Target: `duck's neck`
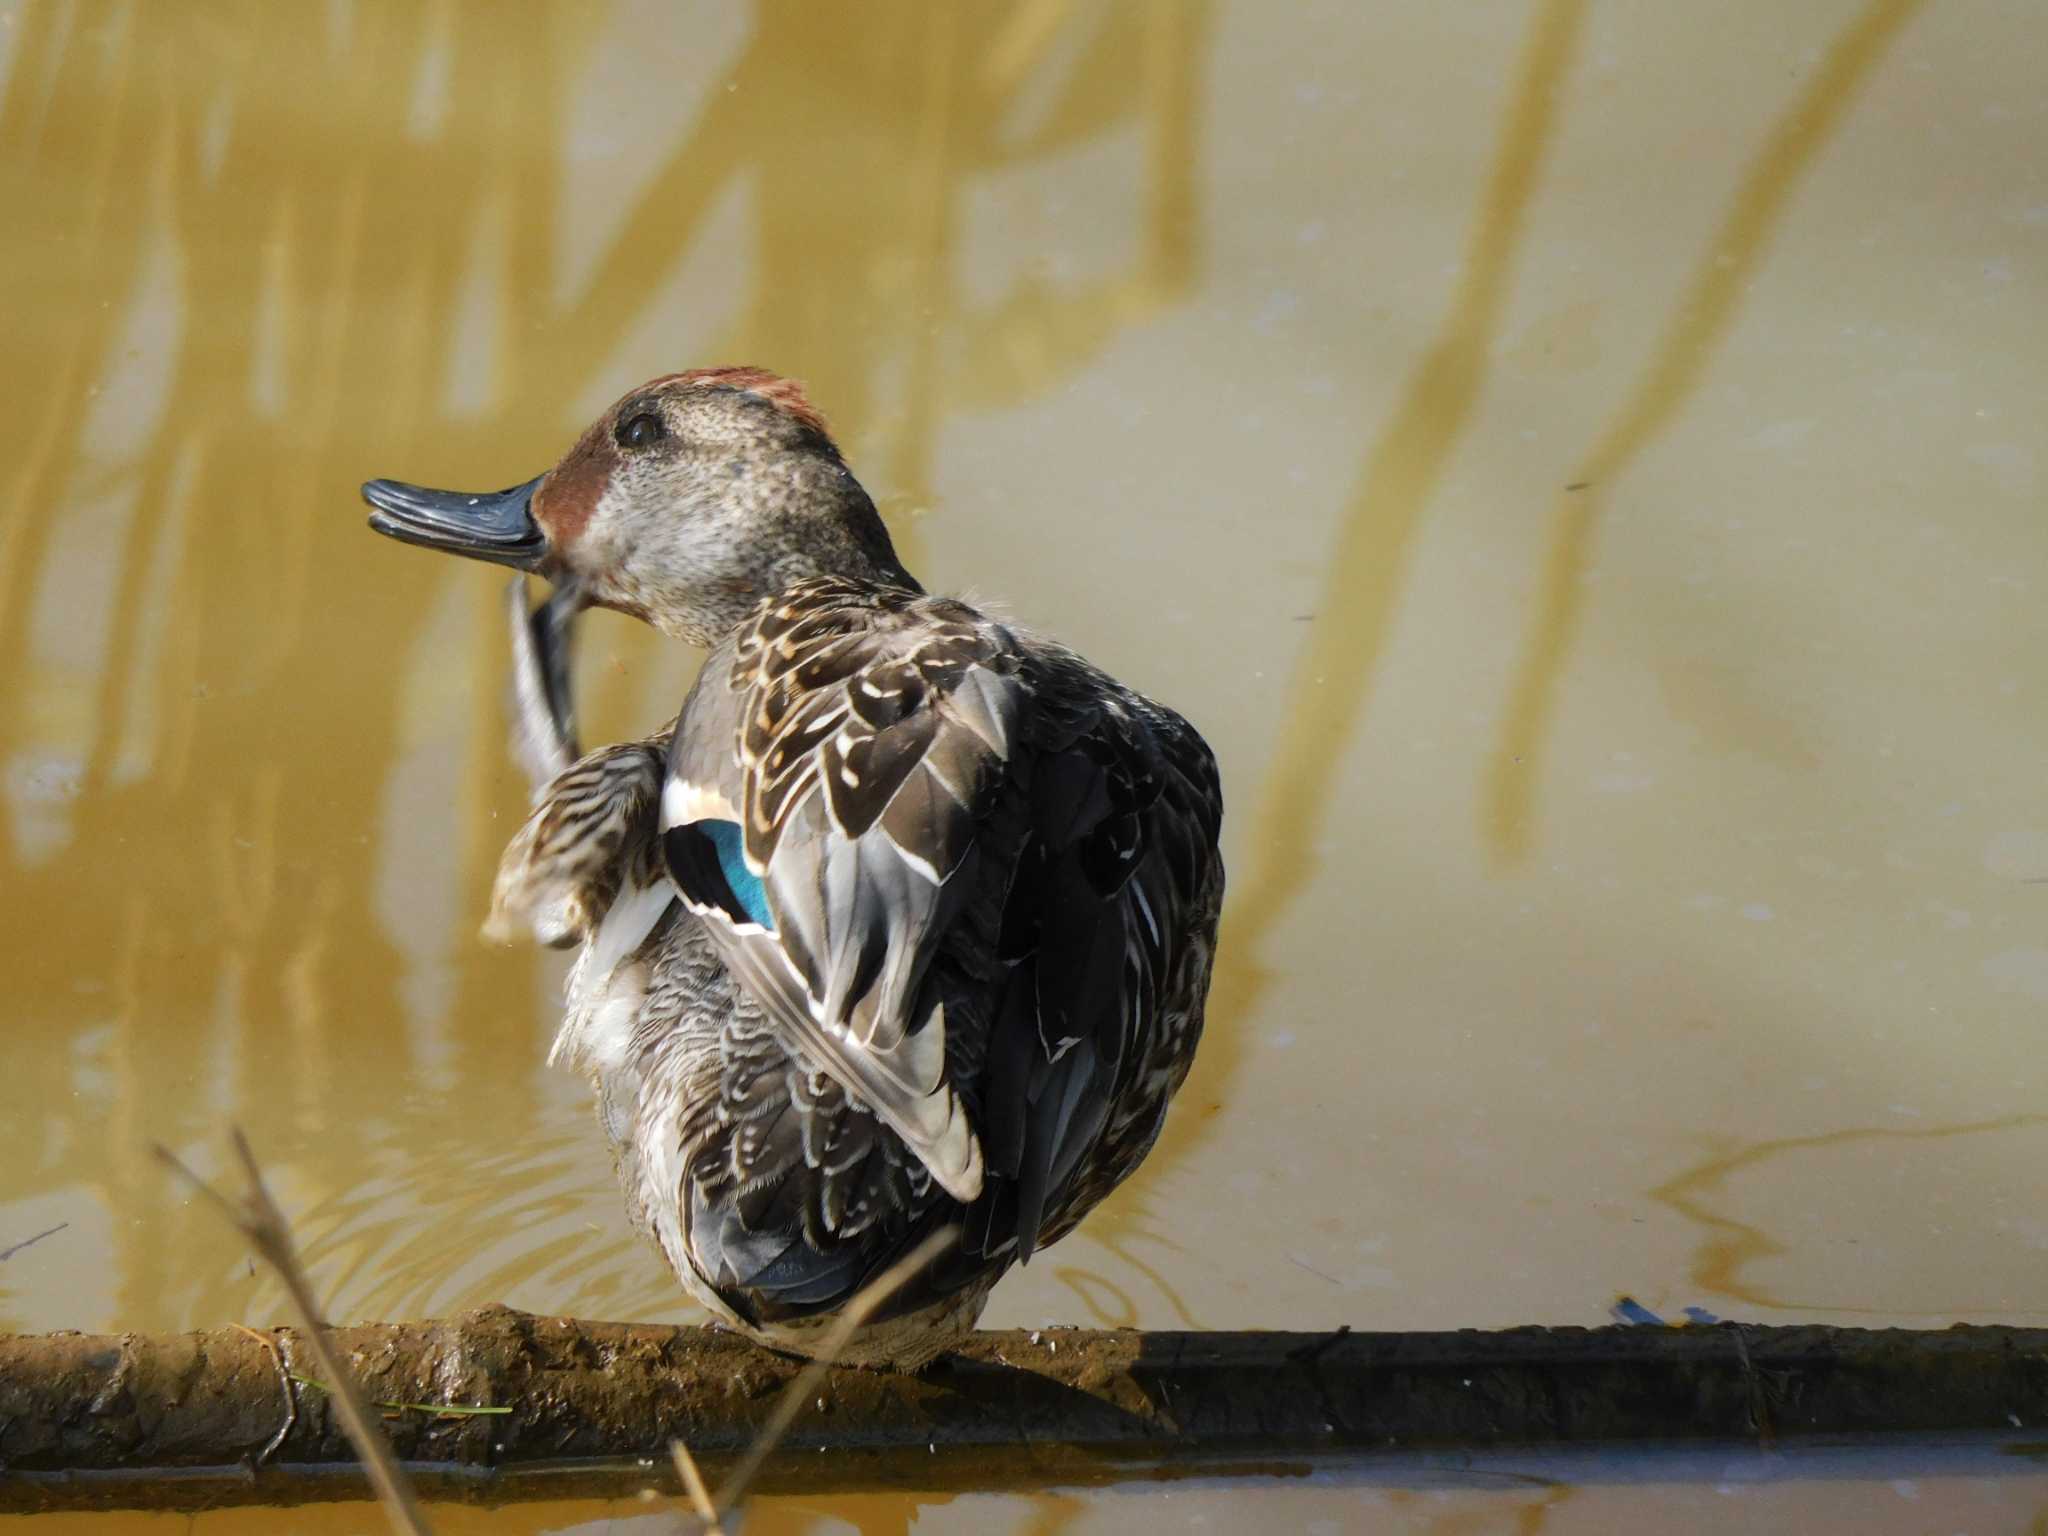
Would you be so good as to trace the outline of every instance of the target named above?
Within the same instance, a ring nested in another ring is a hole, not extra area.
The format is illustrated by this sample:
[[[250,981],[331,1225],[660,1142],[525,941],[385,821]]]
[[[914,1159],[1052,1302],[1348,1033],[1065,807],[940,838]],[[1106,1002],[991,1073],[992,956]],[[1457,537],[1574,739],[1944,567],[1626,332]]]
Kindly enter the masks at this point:
[[[922,592],[922,586],[899,560],[886,527],[867,492],[844,466],[835,464],[836,473],[826,486],[818,487],[786,524],[779,554],[772,565],[774,587],[783,591],[801,581],[826,576],[838,576]]]
[[[849,473],[834,465],[837,472],[823,484],[814,483],[758,519],[747,533],[752,560],[722,575],[695,581],[672,602],[639,604],[639,615],[674,637],[708,647],[716,646],[764,605],[806,581],[835,577],[923,592],[922,586],[898,558],[888,533],[870,498]]]

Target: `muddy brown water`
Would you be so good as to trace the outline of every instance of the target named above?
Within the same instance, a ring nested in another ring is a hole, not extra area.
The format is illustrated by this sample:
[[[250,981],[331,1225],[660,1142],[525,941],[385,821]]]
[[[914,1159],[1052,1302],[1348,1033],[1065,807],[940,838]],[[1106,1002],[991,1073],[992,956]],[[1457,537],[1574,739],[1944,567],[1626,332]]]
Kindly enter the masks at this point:
[[[2040,424],[2048,407],[2048,114],[2041,19],[2026,0],[1643,8],[1575,0],[1401,8],[1203,4],[562,5],[515,25],[487,4],[35,4],[0,4],[0,330],[0,857],[9,1047],[0,1085],[0,1327],[164,1330],[281,1317],[280,1292],[148,1159],[152,1139],[216,1169],[229,1120],[263,1151],[336,1319],[433,1315],[494,1299],[543,1313],[687,1320],[695,1314],[626,1225],[580,1086],[543,1068],[559,965],[476,937],[495,857],[523,802],[506,754],[499,580],[366,534],[353,486],[373,473],[488,489],[532,475],[619,389],[681,365],[759,361],[805,378],[918,572],[1058,634],[1199,722],[1223,759],[1233,887],[1208,1041],[1162,1145],[1130,1188],[996,1293],[991,1323],[1404,1328],[1599,1322],[1621,1292],[1661,1312],[1884,1325],[2048,1320],[2042,1029],[2048,998],[2048,729]],[[2048,1489],[2030,1460],[1961,1456],[1912,1463],[1688,1458],[1006,1494],[763,1502],[750,1530],[1073,1530],[1266,1523],[1316,1531],[2042,1530]],[[602,615],[585,626],[580,696],[592,740],[638,730],[673,710],[695,658]],[[49,1530],[370,1530],[354,1509],[45,1522]],[[440,1516],[443,1531],[654,1530],[655,1510],[583,1505]]]

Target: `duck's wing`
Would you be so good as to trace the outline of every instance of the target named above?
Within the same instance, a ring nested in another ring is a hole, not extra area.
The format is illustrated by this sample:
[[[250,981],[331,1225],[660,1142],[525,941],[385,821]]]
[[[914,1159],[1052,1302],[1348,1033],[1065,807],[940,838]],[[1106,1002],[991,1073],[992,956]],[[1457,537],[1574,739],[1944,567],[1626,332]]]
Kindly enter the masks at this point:
[[[661,817],[667,867],[687,906],[702,916],[723,958],[778,1026],[898,1133],[948,1194],[969,1203],[982,1189],[984,1152],[948,1064],[948,1023],[934,964],[961,909],[980,887],[981,828],[1009,782],[1024,703],[1015,648],[1005,631],[961,605],[910,593],[826,580],[799,587],[737,634],[727,664],[715,653],[685,709],[671,753]]]
[[[1002,980],[989,1029],[981,1108],[990,1170],[1002,1177],[997,1196],[970,1221],[969,1240],[984,1253],[998,1252],[1014,1237],[1019,1259],[1060,1236],[1137,1165],[1156,1137],[1169,1099],[1184,1077],[1198,1037],[1222,886],[1220,853],[1221,791],[1213,757],[1197,732],[1176,714],[1123,687],[1065,650],[1041,643],[1030,653],[1026,674],[1036,705],[1023,749],[1030,769],[1022,810],[1028,826],[1003,902],[997,953]]]

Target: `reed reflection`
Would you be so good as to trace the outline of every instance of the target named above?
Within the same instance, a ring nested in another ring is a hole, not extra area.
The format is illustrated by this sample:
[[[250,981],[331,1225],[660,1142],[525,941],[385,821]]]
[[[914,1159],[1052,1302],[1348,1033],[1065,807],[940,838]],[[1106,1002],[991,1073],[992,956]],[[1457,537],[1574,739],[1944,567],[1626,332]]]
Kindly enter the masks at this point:
[[[1720,226],[1705,247],[1636,388],[1565,482],[1553,505],[1551,546],[1544,565],[1538,612],[1510,698],[1499,745],[1491,755],[1482,827],[1489,853],[1501,865],[1520,861],[1532,845],[1536,790],[1555,717],[1557,689],[1578,631],[1594,534],[1612,483],[1680,414],[1729,331],[1802,177],[1837,132],[1895,38],[1921,8],[1924,0],[1874,0],[1836,39],[1810,83],[1773,125]]]
[[[1852,1127],[1810,1135],[1758,1141],[1718,1153],[1647,1191],[1648,1196],[1682,1217],[1698,1230],[1697,1244],[1688,1270],[1689,1283],[1699,1291],[1757,1310],[1896,1314],[1896,1307],[1868,1305],[1855,1296],[1788,1299],[1770,1291],[1744,1273],[1751,1264],[1793,1252],[1794,1238],[1778,1239],[1759,1226],[1727,1214],[1728,1182],[1738,1174],[1802,1154],[1850,1146],[1893,1147],[1893,1178],[1902,1160],[1922,1147],[1993,1134],[2048,1127],[2048,1115],[2018,1114],[1978,1122],[1916,1127]],[[1981,1316],[2007,1321],[2027,1314],[2008,1303],[1944,1307],[1944,1316]],[[2032,1147],[2023,1141],[2010,1159],[2019,1167],[2032,1167]],[[1780,1177],[1796,1180],[1799,1175],[1787,1172]]]
[[[1252,816],[1248,866],[1233,874],[1202,1049],[1154,1154],[1084,1229],[1107,1240],[1143,1235],[1145,1213],[1163,1176],[1201,1139],[1242,1056],[1243,1027],[1254,1015],[1271,978],[1262,955],[1268,938],[1321,866],[1317,846],[1339,769],[1366,709],[1377,661],[1388,636],[1416,534],[1481,390],[1545,156],[1554,135],[1585,10],[1584,0],[1546,0],[1535,13],[1503,113],[1492,165],[1478,202],[1458,285],[1436,339],[1412,370],[1395,412],[1377,432],[1346,506],[1303,656],[1292,673],[1280,737]]]

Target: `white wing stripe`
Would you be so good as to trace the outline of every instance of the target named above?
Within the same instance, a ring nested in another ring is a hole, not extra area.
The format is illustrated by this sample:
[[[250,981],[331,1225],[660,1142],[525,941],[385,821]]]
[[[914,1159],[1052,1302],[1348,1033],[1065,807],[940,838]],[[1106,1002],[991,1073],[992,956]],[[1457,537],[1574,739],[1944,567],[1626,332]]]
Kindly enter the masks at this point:
[[[740,822],[740,817],[729,799],[714,788],[696,785],[679,777],[670,777],[663,787],[660,826],[663,832],[677,826],[704,819],[719,819]]]

